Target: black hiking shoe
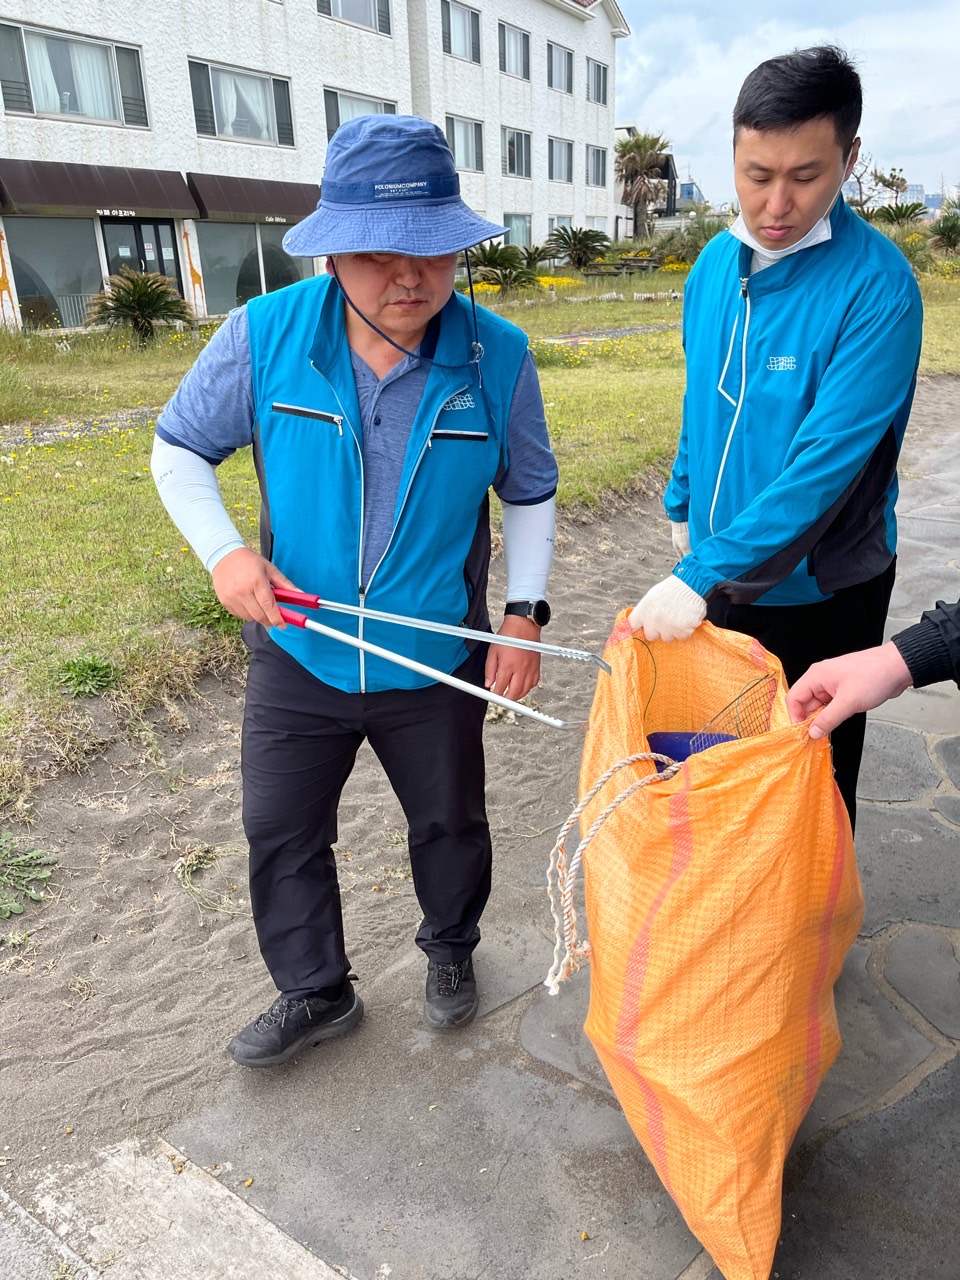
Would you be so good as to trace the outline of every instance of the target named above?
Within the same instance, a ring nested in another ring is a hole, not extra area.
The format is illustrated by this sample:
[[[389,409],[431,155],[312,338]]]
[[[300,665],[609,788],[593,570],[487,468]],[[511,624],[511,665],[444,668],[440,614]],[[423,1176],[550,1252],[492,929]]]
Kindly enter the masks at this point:
[[[475,1016],[479,1000],[471,957],[463,961],[448,963],[428,962],[424,1011],[424,1018],[427,1025],[435,1029],[451,1029],[469,1023]]]
[[[271,1067],[285,1063],[306,1049],[326,1040],[344,1035],[358,1025],[363,1015],[363,1005],[351,982],[346,982],[340,1000],[328,1000],[318,996],[288,999],[280,995],[268,1010],[252,1022],[230,1041],[226,1051],[236,1062],[249,1067]]]

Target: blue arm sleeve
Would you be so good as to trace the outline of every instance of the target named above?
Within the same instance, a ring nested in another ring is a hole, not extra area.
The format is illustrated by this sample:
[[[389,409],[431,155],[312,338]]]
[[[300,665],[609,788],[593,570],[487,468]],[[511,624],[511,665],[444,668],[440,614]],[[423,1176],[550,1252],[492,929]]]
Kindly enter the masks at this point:
[[[239,449],[253,442],[254,411],[250,354],[245,310],[240,308],[231,312],[200,354],[158,419],[157,435],[167,443],[188,449],[215,466]]]
[[[542,396],[535,364],[528,351],[520,370],[511,404],[507,434],[507,465],[495,479],[493,488],[502,501],[516,505],[529,505],[543,502],[555,495],[559,470],[548,439]]]
[[[669,519],[675,522],[686,522],[688,518],[689,498],[689,476],[687,427],[688,397],[684,394],[681,427],[678,443],[677,453],[672,469],[670,481],[664,495],[664,507]],[[687,305],[690,295],[689,280],[684,299],[684,309],[682,323],[682,344],[686,351],[686,325]]]

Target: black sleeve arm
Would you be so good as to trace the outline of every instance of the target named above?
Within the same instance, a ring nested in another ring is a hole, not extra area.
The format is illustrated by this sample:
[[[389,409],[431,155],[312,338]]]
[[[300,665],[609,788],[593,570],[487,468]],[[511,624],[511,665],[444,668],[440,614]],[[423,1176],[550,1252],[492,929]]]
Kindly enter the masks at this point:
[[[946,680],[960,681],[960,601],[950,604],[938,600],[935,609],[923,613],[921,621],[892,638],[911,674],[914,687],[920,687]]]

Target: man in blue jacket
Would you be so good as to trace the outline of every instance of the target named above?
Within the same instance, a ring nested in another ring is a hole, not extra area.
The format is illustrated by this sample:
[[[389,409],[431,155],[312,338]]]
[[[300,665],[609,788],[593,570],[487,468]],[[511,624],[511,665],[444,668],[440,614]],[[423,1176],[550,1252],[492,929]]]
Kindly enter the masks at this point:
[[[635,607],[630,623],[651,639],[685,639],[704,620],[754,636],[781,659],[788,680],[794,681],[815,661],[880,643],[895,573],[897,460],[912,401],[921,340],[921,306],[917,284],[900,249],[848,209],[839,193],[857,158],[862,97],[859,75],[841,50],[823,46],[768,60],[746,77],[734,111],[734,172],[741,213],[734,225],[707,245],[689,276],[683,313],[687,380],[680,445],[665,499],[679,561],[670,577],[654,586]],[[832,737],[835,776],[853,823],[866,717],[849,719]]]
[[[405,811],[414,884],[424,917],[416,938],[428,961],[424,1017],[436,1030],[460,1026],[472,1019],[479,1004],[472,960],[491,880],[491,842],[484,805],[483,700],[316,632],[284,627],[272,588],[297,586],[334,603],[488,631],[489,487],[501,497],[508,579],[501,635],[536,641],[550,613],[544,597],[552,553],[557,467],[548,442],[537,375],[522,332],[453,291],[458,253],[505,230],[478,217],[462,202],[453,157],[439,128],[417,117],[382,115],[349,120],[329,143],[318,210],[285,236],[288,253],[327,259],[327,273],[253,300],[229,315],[159,418],[152,468],[164,505],[206,565],[222,605],[242,620],[251,652],[242,741],[243,821],[250,848],[251,903],[262,955],[281,995],[232,1040],[227,1051],[242,1065],[268,1068],[357,1025],[363,1008],[350,979],[334,853],[338,802],[362,740],[369,739]],[[321,613],[323,624],[516,700],[540,678],[536,653],[336,613]],[[225,456],[252,444],[262,496],[260,554],[246,547],[221,502],[214,468]]]

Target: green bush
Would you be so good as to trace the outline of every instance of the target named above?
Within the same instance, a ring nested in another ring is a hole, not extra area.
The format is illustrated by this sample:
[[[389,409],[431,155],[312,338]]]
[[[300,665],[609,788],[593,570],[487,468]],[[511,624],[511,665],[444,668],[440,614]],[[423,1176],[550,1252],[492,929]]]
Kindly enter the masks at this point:
[[[176,322],[191,323],[193,314],[171,280],[161,273],[138,272],[124,266],[118,273],[109,277],[106,289],[91,300],[87,315],[87,323],[115,328],[130,328],[140,346],[153,341],[158,326]]]

